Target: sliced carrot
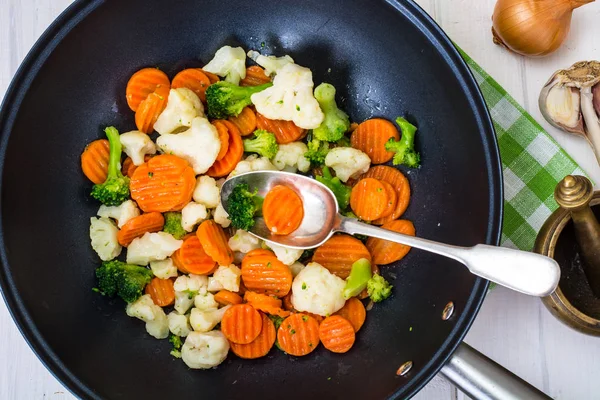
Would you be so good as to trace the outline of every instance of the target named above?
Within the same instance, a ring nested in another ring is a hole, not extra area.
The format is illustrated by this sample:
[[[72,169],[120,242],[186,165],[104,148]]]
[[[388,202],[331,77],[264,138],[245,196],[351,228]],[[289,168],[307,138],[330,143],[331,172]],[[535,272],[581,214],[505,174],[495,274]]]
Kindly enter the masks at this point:
[[[319,343],[319,323],[310,315],[297,313],[299,314],[293,314],[285,319],[280,325],[277,336],[278,342],[282,350],[290,355],[299,356],[303,356],[308,354],[315,350]]]
[[[207,71],[203,70],[202,71],[209,79],[211,84],[215,83],[220,81],[220,79],[217,75]]]
[[[350,200],[350,205],[353,212],[360,218],[367,221],[371,221],[379,218],[382,216],[388,205],[388,197],[385,189],[379,180],[372,178],[363,178],[352,188]]]
[[[408,181],[404,174],[395,168],[387,166],[376,166],[369,169],[366,174],[363,175],[363,178],[374,178],[389,183],[395,188],[397,195],[397,203],[394,211],[391,215],[373,221],[374,224],[380,225],[398,218],[405,212],[410,202],[411,192],[410,186]]]
[[[410,251],[411,247],[404,245],[376,238],[368,238],[366,245],[373,256],[373,262],[380,265],[386,265],[401,260]],[[394,220],[382,225],[382,229],[387,229],[396,232],[412,236],[415,236],[415,228],[412,222],[407,220]]]
[[[226,154],[228,150],[229,144],[229,131],[227,125],[224,124],[222,120],[216,120],[212,122],[213,126],[217,129],[218,134],[221,145],[221,147],[216,159],[218,161],[222,159]]]
[[[233,253],[228,244],[228,240],[221,226],[216,223],[212,220],[205,220],[198,227],[196,234],[205,252],[218,264],[227,266],[233,263]]]
[[[242,262],[241,272],[242,280],[248,290],[260,293],[282,297],[288,294],[291,288],[293,278],[289,267],[281,262],[273,255],[261,255],[245,256]]]
[[[371,255],[365,245],[355,237],[343,234],[335,234],[316,250],[311,261],[318,263],[340,278],[345,279],[349,276],[351,269],[353,263],[361,258],[365,258],[371,262]]]
[[[235,125],[228,121],[222,120],[221,122],[227,126],[229,136],[229,140],[227,152],[223,158],[215,162],[206,173],[208,176],[219,178],[228,175],[236,166],[243,157],[244,149],[243,144],[239,130]]]
[[[135,121],[137,129],[140,131],[148,134],[153,132],[154,123],[155,123],[159,116],[166,107],[170,88],[167,86],[160,86],[155,91],[148,95],[148,97],[140,103],[135,114]]]
[[[246,304],[239,304],[232,306],[225,312],[221,321],[221,331],[227,338],[231,342],[239,344],[246,344],[250,343],[258,337],[262,329],[262,315],[250,305]]]
[[[248,344],[244,344],[230,343],[231,349],[238,357],[245,359],[254,359],[266,356],[269,352],[276,340],[276,332],[274,324],[270,319],[270,318],[263,314],[262,316],[262,328],[258,337]]]
[[[282,300],[283,302],[283,308],[288,311],[292,312],[296,312],[291,301],[292,292],[291,292],[284,296]]]
[[[275,256],[273,252],[270,250],[259,248],[261,249],[256,249],[249,251],[251,252],[246,253],[245,258],[247,258],[255,256]]]
[[[96,184],[100,184],[106,181],[108,170],[108,162],[110,153],[108,140],[104,139],[99,139],[88,144],[81,155],[81,167],[84,174],[89,180]]]
[[[353,297],[347,300],[343,308],[336,312],[334,315],[338,315],[346,319],[351,323],[353,327],[355,332],[358,332],[364,323],[366,319],[366,310],[363,304],[360,300],[355,297]]]
[[[263,203],[262,210],[264,221],[269,230],[276,235],[287,235],[295,231],[300,225],[304,217],[304,210],[303,203],[299,195],[292,189],[283,185],[276,185],[266,195]]]
[[[395,189],[387,182],[383,181],[379,181],[384,188],[387,196],[387,200],[386,207],[384,211],[380,217],[381,218],[387,217],[393,213],[396,207],[397,201],[397,194]]]
[[[136,238],[142,237],[146,233],[151,232],[149,233],[161,231],[164,225],[164,216],[159,212],[150,212],[134,217],[127,221],[117,233],[117,239],[120,245],[126,247]]]
[[[245,107],[239,115],[235,117],[229,117],[228,120],[234,124],[239,129],[241,136],[247,136],[253,133],[256,129],[257,124],[256,117],[255,113],[251,107]]]
[[[141,209],[146,212],[157,211],[157,212],[178,211],[191,201],[196,182],[195,173],[187,161],[173,155],[163,154],[152,158],[145,163],[137,167],[131,178],[130,185],[131,196],[138,204]]]
[[[351,136],[351,146],[364,152],[370,157],[373,164],[381,164],[387,162],[394,156],[394,152],[386,151],[385,145],[389,139],[399,140],[399,132],[395,125],[389,121],[379,118],[374,118],[363,122],[354,130]]]
[[[145,293],[150,295],[154,303],[155,304],[162,307],[168,306],[174,304],[175,298],[174,284],[173,280],[169,279],[162,279],[154,277],[150,282],[145,288]]]
[[[212,273],[217,266],[217,263],[206,253],[197,236],[192,235],[185,238],[182,246],[171,257],[175,265],[181,272],[189,274],[204,275]]]
[[[170,84],[168,76],[163,72],[156,68],[144,68],[133,74],[129,80],[126,87],[126,99],[128,104],[132,111],[136,112],[140,105],[149,95],[157,90],[157,88],[166,87],[168,92]]]
[[[182,88],[186,88],[192,90],[199,98],[204,103],[206,99],[205,92],[211,82],[205,72],[198,68],[191,68],[180,71],[173,79],[171,86],[173,89]]]
[[[222,306],[231,305],[241,304],[243,301],[242,297],[236,293],[232,292],[228,290],[222,290],[214,295],[214,300]]]
[[[287,144],[299,140],[304,137],[307,131],[296,126],[292,121],[276,120],[270,120],[256,111],[257,128],[265,130],[274,134],[276,138],[277,143],[282,144]]]
[[[267,314],[280,316],[281,317],[286,317],[290,315],[290,312],[282,309],[282,301],[276,297],[250,291],[247,291],[244,296],[244,300],[249,304],[253,306],[254,308]]]
[[[350,350],[355,341],[355,331],[352,324],[346,319],[338,315],[334,315],[326,318],[322,321],[319,327],[319,339],[325,348],[335,353],[344,353]]]
[[[264,73],[264,69],[259,66],[251,66],[246,68],[246,77],[240,81],[240,86],[256,86],[271,82],[271,79]]]
[[[124,175],[129,177],[130,178],[132,177],[134,172],[137,167],[138,166],[134,165],[132,160],[129,156],[123,162],[121,170]],[[152,155],[145,155],[144,160],[144,162],[146,162],[151,158],[154,156]]]

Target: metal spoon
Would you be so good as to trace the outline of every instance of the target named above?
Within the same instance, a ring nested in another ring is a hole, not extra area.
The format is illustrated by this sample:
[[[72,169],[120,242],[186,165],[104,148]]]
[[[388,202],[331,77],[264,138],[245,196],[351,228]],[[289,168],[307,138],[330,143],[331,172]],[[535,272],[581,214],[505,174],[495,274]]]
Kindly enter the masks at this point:
[[[336,198],[330,189],[316,180],[298,174],[275,171],[256,171],[238,175],[227,180],[223,185],[221,191],[221,200],[224,208],[228,211],[228,199],[234,187],[242,183],[247,184],[251,190],[258,190],[258,194],[264,197],[274,185],[285,185],[294,189],[302,197],[304,208],[304,218],[299,228],[290,235],[273,235],[259,215],[250,233],[264,240],[296,249],[306,249],[320,246],[336,232],[365,235],[403,244],[451,258],[464,264],[474,274],[516,291],[535,296],[547,296],[556,289],[560,276],[560,269],[555,260],[538,254],[481,244],[468,248],[444,244],[383,229],[340,215]]]

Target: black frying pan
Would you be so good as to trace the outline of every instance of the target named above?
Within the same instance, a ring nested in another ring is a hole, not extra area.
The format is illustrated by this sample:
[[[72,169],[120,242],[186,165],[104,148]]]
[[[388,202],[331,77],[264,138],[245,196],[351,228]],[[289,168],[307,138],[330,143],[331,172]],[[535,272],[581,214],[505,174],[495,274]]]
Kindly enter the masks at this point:
[[[91,291],[98,260],[88,243],[89,218],[96,213],[99,204],[88,197],[90,186],[79,170],[79,156],[86,143],[101,136],[101,128],[112,124],[124,131],[134,128],[133,117],[126,104],[123,90],[130,75],[143,66],[158,66],[171,76],[184,67],[203,65],[224,43],[259,49],[279,55],[290,54],[300,64],[312,68],[316,82],[326,81],[335,84],[345,109],[356,122],[372,116],[394,117],[407,114],[418,122],[423,168],[407,172],[414,195],[405,217],[414,221],[420,236],[458,245],[497,244],[500,236],[502,208],[501,169],[492,124],[477,86],[451,42],[423,11],[409,0],[275,0],[258,2],[198,0],[115,0],[107,1],[76,1],[45,33],[27,57],[7,93],[0,116],[1,206],[2,232],[0,288],[18,326],[43,363],[76,395],[85,398],[134,399],[199,398],[251,399],[260,398],[408,398],[432,378],[458,346],[470,326],[485,295],[487,284],[450,260],[413,250],[399,265],[382,269],[395,286],[394,297],[372,310],[353,350],[341,356],[320,349],[307,358],[292,358],[275,349],[264,360],[244,361],[232,356],[215,370],[193,371],[169,355],[170,344],[147,336],[141,322],[125,316],[121,300],[110,301]],[[455,313],[447,322],[440,317],[447,302],[454,301]],[[412,360],[414,368],[404,377],[395,375],[399,365]]]

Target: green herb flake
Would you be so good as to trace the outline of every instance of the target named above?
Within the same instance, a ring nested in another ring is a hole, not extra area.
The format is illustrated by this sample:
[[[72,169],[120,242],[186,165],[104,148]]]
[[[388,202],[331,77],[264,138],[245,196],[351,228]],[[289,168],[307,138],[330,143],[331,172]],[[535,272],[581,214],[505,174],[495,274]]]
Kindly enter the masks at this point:
[[[330,380],[333,378],[329,377],[327,379],[328,381],[332,381]]]
[[[266,45],[264,41],[262,43],[261,41],[261,46],[263,49]]]
[[[412,332],[413,331],[413,327],[411,327],[413,326],[409,327],[409,332]]]
[[[303,282],[302,285],[302,290],[306,290],[307,288],[307,286],[305,282]]]
[[[278,102],[277,100],[277,104],[282,104],[285,102],[283,100],[279,100]]]
[[[296,111],[300,112],[299,111],[301,110],[299,105],[296,105]]]
[[[268,268],[272,268],[272,263],[270,262],[268,262],[267,265]]]
[[[307,315],[303,315],[302,318],[303,321],[306,322],[308,321],[309,317]]]
[[[154,174],[152,173],[154,172],[149,172],[148,175],[149,178],[152,178]]]
[[[292,335],[296,333],[296,332],[293,328],[290,332]]]
[[[381,192],[384,190],[382,189],[384,188],[380,187],[378,189],[377,187],[377,192]]]

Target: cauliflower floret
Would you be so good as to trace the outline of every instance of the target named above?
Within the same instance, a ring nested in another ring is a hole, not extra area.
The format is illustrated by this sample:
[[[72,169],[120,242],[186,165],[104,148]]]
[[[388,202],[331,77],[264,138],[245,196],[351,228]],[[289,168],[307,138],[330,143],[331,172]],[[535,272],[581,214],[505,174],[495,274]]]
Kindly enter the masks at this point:
[[[272,249],[276,256],[278,260],[287,265],[290,266],[296,262],[303,254],[303,250],[294,249],[272,243],[269,243],[268,246]]]
[[[220,190],[215,179],[211,177],[207,176],[200,176],[197,181],[193,194],[193,198],[195,202],[202,204],[210,209],[215,208],[219,205],[220,201]]]
[[[334,313],[343,307],[345,303],[343,292],[345,285],[345,281],[332,273],[318,263],[309,263],[294,279],[292,286],[292,292],[291,301],[294,308],[299,311],[304,311],[323,316],[328,316]]]
[[[307,144],[300,142],[294,142],[292,143],[284,144],[280,145],[277,153],[273,159],[273,165],[280,170],[285,170],[289,172],[296,172],[296,170],[303,172],[307,172],[310,168],[311,164],[310,161],[305,158],[304,155],[308,150]]]
[[[305,129],[314,129],[320,126],[324,119],[324,115],[318,103],[313,94],[313,83],[311,70],[293,63],[289,63],[283,66],[278,72],[273,81],[273,86],[252,95],[251,100],[259,113],[270,119],[292,121],[299,127]]]
[[[117,226],[121,229],[126,222],[135,217],[140,215],[140,211],[135,202],[131,200],[127,200],[118,206],[111,206],[101,205],[98,211],[97,215],[101,217],[117,219]]]
[[[215,161],[220,150],[221,146],[217,130],[206,118],[198,117],[193,119],[191,126],[188,130],[177,134],[164,134],[157,139],[156,144],[164,153],[170,153],[180,157],[188,161],[194,170],[195,174],[203,174],[212,166]]]
[[[154,143],[147,134],[135,130],[124,133],[120,135],[120,141],[124,151],[131,159],[134,165],[138,166],[144,163],[146,154],[156,154],[157,149]]]
[[[183,228],[188,232],[193,231],[194,227],[199,223],[206,219],[208,215],[205,205],[193,202],[189,202],[181,211],[182,217],[181,223]]]
[[[118,228],[109,218],[103,217],[99,218],[91,217],[90,232],[91,245],[98,255],[103,261],[109,261],[118,256],[121,252],[122,248],[117,239]]]
[[[150,267],[154,275],[160,279],[168,279],[172,277],[178,277],[178,271],[171,258],[166,258],[168,259],[157,261],[150,261]]]
[[[297,261],[290,265],[290,269],[292,273],[292,276],[295,277],[305,268],[305,265],[300,262]]]
[[[167,315],[168,325],[170,332],[176,336],[185,337],[193,330],[190,325],[188,316],[180,314],[176,311],[173,311]]]
[[[223,206],[219,203],[213,214],[213,220],[224,228],[226,228],[230,226],[231,222],[228,217],[229,217],[229,215],[225,210]]]
[[[219,309],[210,310],[206,311],[202,311],[196,308],[192,308],[190,316],[190,323],[195,332],[207,332],[212,330],[217,324],[221,322],[222,318],[225,313],[231,306],[229,305]]]
[[[164,260],[172,255],[175,251],[179,249],[184,242],[181,240],[177,240],[170,234],[163,232],[159,232],[155,233],[146,233],[140,238],[134,239],[128,247],[127,254],[127,263],[145,266],[152,261]]]
[[[337,176],[342,182],[346,182],[349,178],[367,172],[370,166],[371,161],[368,155],[361,151],[350,147],[338,147],[330,150],[325,159],[325,165],[335,170]]]
[[[200,294],[207,294],[208,278],[209,277],[191,274],[188,276],[180,276],[174,281],[175,299],[174,309],[181,314],[185,314],[194,303],[195,297]]]
[[[231,82],[237,85],[241,79],[245,78],[246,74],[246,64],[245,66],[246,55],[242,47],[233,48],[230,46],[222,46],[215,54],[214,58],[207,64],[203,68],[203,70],[213,73],[221,77],[225,77],[226,81]]]
[[[167,105],[163,112],[159,116],[154,125],[154,129],[160,134],[167,134],[172,133],[184,127],[190,127],[194,118],[199,117],[204,117],[204,108],[198,96],[191,90],[187,88],[170,89]]]
[[[221,266],[214,272],[213,276],[209,278],[208,283],[208,291],[212,292],[221,290],[225,289],[234,292],[238,292],[240,283],[241,274],[241,270],[235,265],[232,264],[228,266]]]
[[[240,161],[236,166],[234,170],[229,174],[228,178],[244,173],[253,171],[270,170],[278,170],[271,162],[268,158],[264,157],[259,158],[257,154],[253,154],[248,156],[245,160]]]
[[[238,229],[234,235],[229,239],[228,244],[231,250],[236,251],[243,253],[247,253],[252,250],[257,249],[261,247],[260,239],[241,229]]]
[[[217,366],[225,360],[229,351],[229,342],[221,331],[216,330],[207,333],[195,332],[190,333],[182,347],[181,354],[183,360],[188,367],[194,369],[209,369]]]
[[[137,318],[145,322],[146,322],[146,329],[149,334],[157,339],[163,339],[168,337],[169,331],[169,325],[167,317],[162,308],[154,304],[150,295],[147,294],[142,296],[134,302],[127,305],[126,308],[126,312],[128,316]]]
[[[269,56],[265,56],[256,51],[251,50],[247,52],[247,56],[253,60],[259,65],[264,68],[266,75],[270,76],[276,74],[281,68],[287,64],[294,63],[294,61],[289,55],[285,55],[281,57]]]
[[[194,299],[194,304],[195,308],[201,311],[210,311],[218,309],[219,305],[215,300],[212,293],[207,292],[203,294],[198,294]]]

